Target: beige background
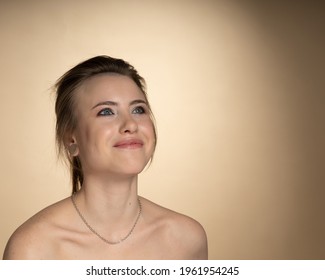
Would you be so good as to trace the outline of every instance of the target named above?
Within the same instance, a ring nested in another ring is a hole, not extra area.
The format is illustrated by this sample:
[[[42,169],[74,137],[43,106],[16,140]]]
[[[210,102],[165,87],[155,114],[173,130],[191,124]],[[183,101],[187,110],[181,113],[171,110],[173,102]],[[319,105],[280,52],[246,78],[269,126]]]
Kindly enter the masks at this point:
[[[134,64],[147,81],[150,100],[157,120],[159,141],[154,163],[140,178],[140,194],[160,204],[191,216],[202,223],[208,234],[211,259],[325,259],[325,238],[324,201],[325,193],[324,160],[325,156],[324,141],[324,5],[319,1],[154,1],[99,1],[22,1],[0,1],[0,70],[1,88],[0,119],[1,132],[0,187],[0,253],[13,230],[40,209],[68,195],[70,191],[68,172],[56,160],[54,144],[54,99],[50,89],[57,78],[76,63],[95,55],[104,54],[123,58]]]

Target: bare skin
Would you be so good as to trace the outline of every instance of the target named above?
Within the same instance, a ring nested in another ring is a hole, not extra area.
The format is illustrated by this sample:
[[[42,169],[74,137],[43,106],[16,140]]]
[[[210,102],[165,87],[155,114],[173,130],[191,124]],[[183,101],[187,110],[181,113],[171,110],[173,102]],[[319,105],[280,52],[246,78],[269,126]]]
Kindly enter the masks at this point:
[[[188,217],[176,213],[161,207],[141,197],[143,211],[139,221],[132,235],[122,243],[115,245],[108,245],[87,229],[73,208],[70,197],[49,207],[40,212],[25,223],[15,232],[8,243],[4,256],[5,259],[116,259],[207,259],[207,248],[205,232],[200,224]],[[104,230],[100,234],[105,235]]]
[[[117,75],[99,75],[86,81],[76,94],[77,106],[76,113],[78,120],[77,129],[67,136],[67,146],[73,144],[78,147],[72,156],[79,156],[83,166],[84,182],[81,190],[75,196],[76,204],[90,225],[102,236],[110,241],[120,240],[129,233],[139,213],[137,187],[137,177],[149,161],[154,149],[154,134],[152,122],[142,93],[132,80],[126,77]],[[207,238],[204,230],[199,223],[188,217],[157,205],[140,196],[142,210],[139,220],[130,236],[121,243],[114,245],[107,244],[87,228],[74,208],[71,199],[67,198],[42,210],[19,227],[10,238],[5,250],[3,259],[207,259]],[[130,140],[138,142],[125,145],[123,141]]]

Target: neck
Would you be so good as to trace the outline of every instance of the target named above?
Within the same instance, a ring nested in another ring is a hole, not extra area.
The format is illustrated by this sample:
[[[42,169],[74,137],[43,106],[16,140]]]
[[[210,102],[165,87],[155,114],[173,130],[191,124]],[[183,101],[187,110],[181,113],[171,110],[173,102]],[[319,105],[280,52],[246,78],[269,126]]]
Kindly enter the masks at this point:
[[[75,199],[77,205],[89,224],[103,233],[107,238],[118,239],[134,222],[139,212],[139,207],[137,189],[137,176],[125,178],[106,178],[102,180],[98,179],[98,177],[93,178],[89,176],[85,176],[83,185],[80,191],[76,194]]]

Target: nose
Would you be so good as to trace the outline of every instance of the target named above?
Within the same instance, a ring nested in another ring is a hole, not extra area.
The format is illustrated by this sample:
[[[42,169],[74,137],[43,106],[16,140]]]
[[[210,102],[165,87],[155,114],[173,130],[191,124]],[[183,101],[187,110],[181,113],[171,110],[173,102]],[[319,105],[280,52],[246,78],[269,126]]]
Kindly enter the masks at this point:
[[[120,131],[121,134],[129,133],[131,134],[136,132],[138,128],[138,125],[136,121],[132,116],[128,114],[126,115],[121,116],[121,120]]]

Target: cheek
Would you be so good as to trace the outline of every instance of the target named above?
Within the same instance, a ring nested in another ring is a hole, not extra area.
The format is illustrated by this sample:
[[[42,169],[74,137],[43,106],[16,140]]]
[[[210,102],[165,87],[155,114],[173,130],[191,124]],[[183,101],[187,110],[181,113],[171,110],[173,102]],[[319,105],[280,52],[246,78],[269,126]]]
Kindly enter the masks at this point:
[[[87,130],[83,130],[76,132],[76,139],[79,150],[79,156],[82,161],[87,153],[87,149],[89,149],[89,145],[86,143],[89,143],[89,134]]]
[[[81,155],[85,155],[88,151],[93,149],[96,145],[96,140],[97,142],[99,137],[97,137],[97,136],[99,132],[96,128],[90,125],[84,124],[79,126],[76,132],[76,138],[79,148]]]
[[[152,147],[152,151],[154,149],[156,140],[156,136],[154,126],[151,120],[149,120],[142,124],[142,126],[143,132],[148,140],[148,141]]]
[[[91,147],[95,148],[100,146],[102,145],[106,145],[108,141],[112,139],[114,135],[114,129],[111,127],[103,125],[104,126],[98,126],[90,125],[81,132],[81,141],[82,145],[89,148]]]

